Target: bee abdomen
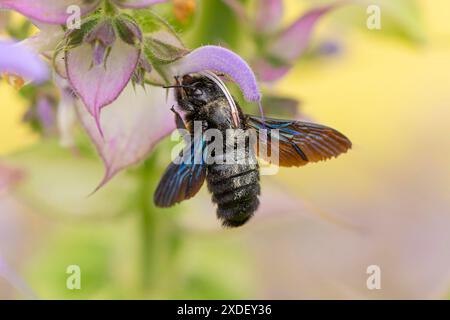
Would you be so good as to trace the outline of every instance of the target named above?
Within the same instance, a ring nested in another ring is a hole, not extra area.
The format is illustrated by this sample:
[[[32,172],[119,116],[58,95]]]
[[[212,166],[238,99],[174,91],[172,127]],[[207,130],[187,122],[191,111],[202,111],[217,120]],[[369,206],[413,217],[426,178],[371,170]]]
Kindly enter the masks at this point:
[[[259,205],[259,200],[257,196],[241,201],[236,202],[232,202],[225,204],[218,204],[217,215],[222,222],[223,227],[238,227],[244,224],[252,217],[254,213],[257,209]]]
[[[242,165],[236,164],[234,165],[214,165],[209,167],[207,176],[208,188],[212,194],[212,201],[218,205],[217,212],[218,217],[226,227],[237,227],[242,225],[248,221],[259,206],[259,202],[258,197],[260,193],[259,176],[259,172],[257,164],[251,165]]]
[[[214,193],[212,198],[213,202],[219,205],[225,205],[232,202],[241,201],[260,195],[260,188],[259,183],[253,183],[251,184],[236,188],[236,189],[221,193]]]

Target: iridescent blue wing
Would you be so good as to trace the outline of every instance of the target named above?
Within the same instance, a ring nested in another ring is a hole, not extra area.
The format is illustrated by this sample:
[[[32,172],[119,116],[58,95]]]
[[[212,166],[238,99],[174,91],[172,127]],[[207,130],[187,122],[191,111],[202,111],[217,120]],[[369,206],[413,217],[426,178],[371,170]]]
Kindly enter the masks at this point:
[[[206,177],[206,166],[203,159],[203,154],[205,147],[205,143],[202,137],[192,138],[192,141],[190,145],[186,146],[177,159],[168,166],[154,194],[154,202],[157,207],[169,207],[184,200],[192,198],[200,189]]]
[[[269,162],[274,162],[278,157],[278,165],[287,167],[296,166],[302,166],[308,163],[321,161],[336,157],[351,148],[352,144],[349,139],[339,132],[331,128],[322,125],[292,120],[284,120],[268,118],[264,119],[254,116],[247,115],[247,126],[256,130],[258,138],[256,145],[258,156]],[[264,144],[267,151],[260,154],[260,144]],[[261,134],[261,129],[267,129],[267,135]],[[278,130],[278,135],[271,135],[272,130]]]

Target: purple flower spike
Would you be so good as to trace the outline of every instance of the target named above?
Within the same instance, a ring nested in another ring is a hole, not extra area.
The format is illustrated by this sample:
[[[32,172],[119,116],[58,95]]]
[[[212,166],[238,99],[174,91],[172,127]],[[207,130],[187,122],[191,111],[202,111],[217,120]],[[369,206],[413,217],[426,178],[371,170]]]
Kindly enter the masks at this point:
[[[23,77],[30,80],[40,83],[46,81],[50,75],[46,64],[32,51],[30,49],[23,45],[10,42],[0,42],[0,73],[7,73]]]
[[[290,63],[294,61],[302,55],[309,43],[313,31],[317,23],[323,15],[329,12],[338,6],[334,4],[318,8],[313,9],[302,16],[289,27],[280,33],[273,43],[269,47],[269,51],[275,56],[284,60],[285,62]]]
[[[281,21],[283,14],[283,0],[258,0],[258,7],[256,11],[256,17],[255,26],[258,31],[265,33],[275,31],[278,27]]]
[[[147,7],[155,4],[167,2],[167,0],[113,0],[116,4],[122,7],[127,8],[138,9]]]
[[[177,75],[183,75],[192,73],[196,73],[209,70],[223,73],[231,77],[240,87],[247,101],[258,102],[261,100],[261,94],[259,90],[255,75],[247,63],[237,54],[227,49],[217,46],[203,46],[193,51],[181,59],[172,64],[171,65],[173,72]]]
[[[101,0],[94,0],[90,1],[82,0],[0,0],[0,8],[5,9],[9,9],[17,11],[29,18],[42,22],[52,24],[65,24],[72,13],[67,11],[72,6],[78,6],[81,10],[81,14],[84,15],[95,10]]]
[[[252,64],[260,80],[266,82],[274,82],[280,79],[286,75],[289,71],[291,67],[290,65],[284,66],[274,66],[269,62],[264,59],[257,59]]]

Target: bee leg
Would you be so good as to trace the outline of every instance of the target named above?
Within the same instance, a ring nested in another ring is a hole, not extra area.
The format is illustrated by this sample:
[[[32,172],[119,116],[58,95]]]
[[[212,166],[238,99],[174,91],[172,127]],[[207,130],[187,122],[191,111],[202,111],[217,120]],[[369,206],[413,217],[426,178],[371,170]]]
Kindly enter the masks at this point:
[[[178,111],[176,110],[174,105],[173,105],[170,110],[175,114],[175,119],[176,125],[178,129],[182,129],[187,130],[186,124],[185,123],[182,117]]]

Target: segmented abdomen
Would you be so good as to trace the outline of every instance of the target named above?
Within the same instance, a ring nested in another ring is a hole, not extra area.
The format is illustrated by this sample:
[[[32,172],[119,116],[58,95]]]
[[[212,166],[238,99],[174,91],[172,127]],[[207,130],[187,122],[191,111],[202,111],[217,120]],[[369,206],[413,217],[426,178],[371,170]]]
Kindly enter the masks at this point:
[[[218,205],[217,212],[217,217],[221,220],[223,225],[227,227],[237,227],[242,225],[250,219],[259,206],[259,201],[258,197],[260,193],[259,174],[258,163],[252,164],[213,164],[208,167],[207,182],[208,188],[212,195],[212,201]]]

